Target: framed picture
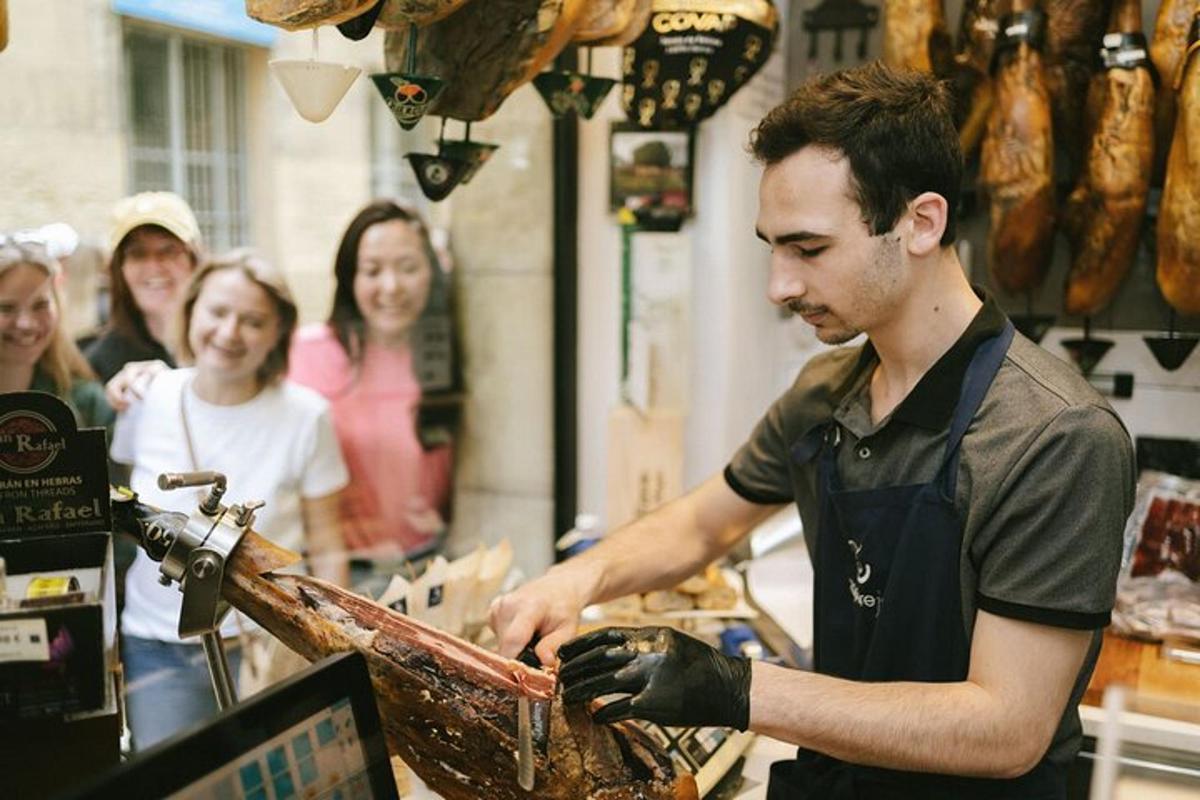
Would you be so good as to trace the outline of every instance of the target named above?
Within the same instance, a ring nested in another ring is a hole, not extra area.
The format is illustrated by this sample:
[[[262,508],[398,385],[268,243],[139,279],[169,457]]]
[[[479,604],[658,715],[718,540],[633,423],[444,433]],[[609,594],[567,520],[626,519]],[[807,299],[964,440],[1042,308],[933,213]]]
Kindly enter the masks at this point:
[[[646,130],[626,122],[612,124],[610,144],[610,201],[613,212],[627,207],[641,219],[667,216],[679,219],[691,215],[694,138],[692,131],[687,129],[666,131]]]

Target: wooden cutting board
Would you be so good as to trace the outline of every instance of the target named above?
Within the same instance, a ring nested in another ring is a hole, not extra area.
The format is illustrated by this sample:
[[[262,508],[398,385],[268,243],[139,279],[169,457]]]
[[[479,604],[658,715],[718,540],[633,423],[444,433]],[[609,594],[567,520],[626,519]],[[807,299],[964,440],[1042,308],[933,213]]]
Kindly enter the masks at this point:
[[[1193,705],[1200,709],[1200,666],[1161,657],[1162,644],[1139,641],[1116,635],[1106,631],[1100,657],[1083,700],[1086,705],[1102,706],[1104,689],[1111,684],[1121,684],[1136,691],[1140,700],[1159,701],[1163,700]]]

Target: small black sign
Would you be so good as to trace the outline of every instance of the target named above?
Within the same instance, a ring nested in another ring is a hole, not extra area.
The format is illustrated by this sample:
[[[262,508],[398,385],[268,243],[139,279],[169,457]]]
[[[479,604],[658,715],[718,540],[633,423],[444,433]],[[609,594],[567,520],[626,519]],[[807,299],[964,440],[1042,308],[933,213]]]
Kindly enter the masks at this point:
[[[771,52],[778,29],[778,13],[770,0],[656,0],[649,24],[640,37],[624,50],[621,104],[631,122],[645,129],[670,129],[690,127],[712,115],[765,64]]]
[[[111,530],[105,434],[103,429],[78,430],[73,413],[62,401],[50,394],[39,392],[0,393],[0,538],[19,538],[29,535],[48,535]]]

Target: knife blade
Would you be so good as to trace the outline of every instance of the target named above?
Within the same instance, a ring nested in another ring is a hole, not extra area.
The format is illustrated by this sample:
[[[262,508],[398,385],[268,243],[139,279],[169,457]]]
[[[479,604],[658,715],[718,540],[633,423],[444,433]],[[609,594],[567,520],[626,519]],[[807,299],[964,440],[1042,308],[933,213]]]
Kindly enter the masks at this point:
[[[518,739],[517,762],[517,783],[524,791],[531,791],[534,787],[535,780],[530,703],[528,697],[522,696],[518,700]]]
[[[518,784],[524,791],[531,791],[535,784],[535,768],[533,748],[534,730],[533,717],[528,696],[520,695],[518,699],[518,718],[517,732],[518,736],[517,763],[517,776]],[[541,663],[533,648],[538,640],[536,636],[518,655],[517,660],[533,668],[541,669]],[[545,736],[545,727],[543,719],[541,738]],[[545,706],[545,702],[539,702],[538,705]]]

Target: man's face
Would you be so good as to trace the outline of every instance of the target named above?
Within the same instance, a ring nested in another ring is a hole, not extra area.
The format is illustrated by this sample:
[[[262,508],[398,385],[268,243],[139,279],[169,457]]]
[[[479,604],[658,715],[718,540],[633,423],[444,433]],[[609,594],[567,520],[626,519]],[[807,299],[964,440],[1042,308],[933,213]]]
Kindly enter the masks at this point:
[[[872,237],[851,189],[849,160],[834,151],[808,146],[765,170],[761,180],[757,234],[772,247],[768,295],[771,301],[793,311],[814,327],[817,337],[826,344],[840,344],[887,323],[903,290],[907,270],[899,237],[894,231]]]

